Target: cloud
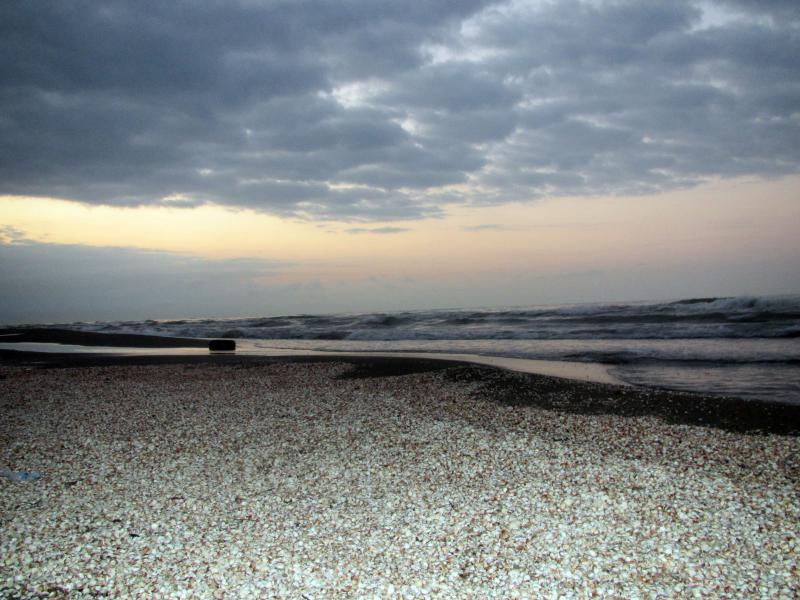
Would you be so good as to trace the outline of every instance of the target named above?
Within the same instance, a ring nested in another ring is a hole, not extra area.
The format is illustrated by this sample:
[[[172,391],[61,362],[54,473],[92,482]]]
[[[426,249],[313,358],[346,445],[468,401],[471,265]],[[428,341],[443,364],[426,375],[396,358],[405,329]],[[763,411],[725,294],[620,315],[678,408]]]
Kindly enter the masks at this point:
[[[5,244],[17,244],[29,241],[24,231],[12,226],[2,226],[0,229],[0,245]]]
[[[440,216],[444,203],[493,204],[572,194],[641,194],[690,186],[708,178],[749,175],[771,177],[798,172],[800,150],[800,40],[797,2],[740,0],[713,3],[685,0],[666,3],[566,0],[558,3],[480,0],[404,3],[370,0],[267,3],[199,1],[168,3],[122,0],[98,3],[81,0],[69,3],[6,3],[0,14],[0,194],[49,196],[115,206],[219,204],[308,219],[369,221]]]
[[[514,228],[507,226],[496,224],[479,224],[481,225],[467,226],[462,227],[463,231],[471,232],[492,231],[507,231],[514,230]]]
[[[0,244],[0,279],[3,283],[3,293],[0,297],[0,323],[31,322],[84,319],[153,318],[173,318],[191,316],[225,315],[231,310],[257,310],[269,305],[270,293],[263,281],[289,267],[287,263],[248,258],[213,260],[186,254],[119,247],[96,247],[83,245],[42,243],[25,239],[21,232],[5,232]]]
[[[386,227],[368,228],[349,228],[345,230],[346,233],[351,234],[363,234],[367,233],[372,234],[395,234],[409,231],[411,230],[407,228],[387,226]]]

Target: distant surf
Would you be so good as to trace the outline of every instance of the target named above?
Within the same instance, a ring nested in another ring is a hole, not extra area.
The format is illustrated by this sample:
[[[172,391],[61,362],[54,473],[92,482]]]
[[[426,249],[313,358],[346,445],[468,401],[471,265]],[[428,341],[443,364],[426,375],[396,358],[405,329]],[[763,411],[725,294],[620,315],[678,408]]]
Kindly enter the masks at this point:
[[[397,352],[432,352],[465,353],[504,357],[603,363],[614,365],[613,373],[619,378],[631,384],[800,404],[800,296],[693,298],[659,302],[601,303],[478,309],[422,310],[373,313],[208,319],[155,320],[57,324],[50,326],[88,331],[187,337],[248,339],[258,346],[303,350]]]

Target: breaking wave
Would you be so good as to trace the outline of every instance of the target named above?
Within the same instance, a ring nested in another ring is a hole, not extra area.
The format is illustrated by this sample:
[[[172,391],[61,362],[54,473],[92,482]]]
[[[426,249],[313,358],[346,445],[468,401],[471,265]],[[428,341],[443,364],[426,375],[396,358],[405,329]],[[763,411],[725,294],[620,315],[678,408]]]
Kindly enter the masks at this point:
[[[766,297],[696,298],[657,303],[604,303],[500,309],[437,310],[330,315],[302,315],[230,319],[124,321],[111,323],[76,323],[58,325],[85,330],[150,334],[185,337],[231,337],[251,339],[362,340],[472,340],[644,339],[765,338],[800,338],[800,296]]]

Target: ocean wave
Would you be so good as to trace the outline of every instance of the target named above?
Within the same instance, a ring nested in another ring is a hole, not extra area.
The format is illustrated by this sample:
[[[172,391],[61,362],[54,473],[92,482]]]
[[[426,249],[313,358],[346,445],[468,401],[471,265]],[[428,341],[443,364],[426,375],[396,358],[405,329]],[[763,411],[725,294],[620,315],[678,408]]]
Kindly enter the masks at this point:
[[[408,317],[394,315],[380,314],[372,315],[365,318],[361,321],[363,324],[378,327],[395,327],[412,322]]]
[[[674,301],[669,304],[673,305],[682,305],[701,304],[705,304],[717,301],[721,299],[716,297],[710,297],[706,298],[695,298],[685,299]]]
[[[634,339],[692,339],[725,338],[730,339],[775,338],[790,339],[800,337],[800,296],[774,296],[770,297],[715,297],[656,302],[575,304],[571,305],[519,307],[497,309],[429,310],[354,314],[312,315],[306,314],[225,319],[179,319],[60,324],[54,326],[83,330],[188,337],[233,337],[246,339],[331,340],[481,340]]]

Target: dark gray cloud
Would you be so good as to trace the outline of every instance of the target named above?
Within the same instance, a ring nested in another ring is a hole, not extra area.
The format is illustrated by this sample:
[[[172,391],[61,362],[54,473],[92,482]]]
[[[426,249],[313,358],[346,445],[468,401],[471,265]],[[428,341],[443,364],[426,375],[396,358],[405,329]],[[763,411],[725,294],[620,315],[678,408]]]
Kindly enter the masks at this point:
[[[774,176],[798,172],[800,144],[800,13],[795,2],[742,0],[653,3],[621,1],[499,2],[484,0],[399,3],[365,0],[263,3],[202,0],[173,2],[127,1],[54,3],[35,0],[0,5],[0,193],[54,196],[88,203],[126,206],[215,203],[314,219],[387,220],[439,215],[443,202],[498,203],[550,195],[651,192],[693,185],[707,177]]]
[[[0,279],[3,283],[3,292],[0,296],[0,323],[117,319],[123,316],[134,319],[226,315],[234,308],[257,313],[269,310],[272,297],[267,286],[271,277],[290,266],[286,263],[248,258],[220,260],[210,260],[186,254],[119,247],[104,247],[36,242],[25,238],[23,232],[4,227],[0,232]]]
[[[793,0],[724,0],[723,4],[730,7],[741,9],[750,13],[750,16],[761,16],[774,19],[791,18],[796,18],[800,17],[800,5]]]

